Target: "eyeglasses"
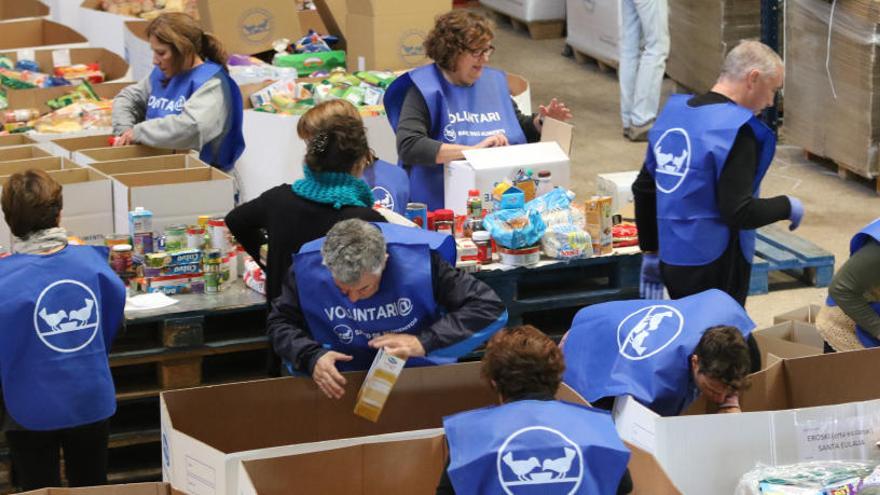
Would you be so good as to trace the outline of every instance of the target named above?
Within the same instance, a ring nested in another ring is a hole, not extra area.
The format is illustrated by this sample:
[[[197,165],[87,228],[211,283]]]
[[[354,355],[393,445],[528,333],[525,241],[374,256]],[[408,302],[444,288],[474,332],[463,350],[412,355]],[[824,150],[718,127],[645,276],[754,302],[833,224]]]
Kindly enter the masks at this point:
[[[490,56],[495,52],[495,48],[493,45],[489,45],[487,48],[479,50],[467,50],[474,58],[492,57]]]

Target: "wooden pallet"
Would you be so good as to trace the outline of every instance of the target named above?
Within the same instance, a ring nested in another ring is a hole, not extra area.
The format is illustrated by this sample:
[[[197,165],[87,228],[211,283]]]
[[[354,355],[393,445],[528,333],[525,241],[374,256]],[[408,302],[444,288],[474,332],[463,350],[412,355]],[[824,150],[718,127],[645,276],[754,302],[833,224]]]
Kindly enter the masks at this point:
[[[525,21],[496,10],[489,6],[482,3],[479,5],[488,11],[497,24],[508,24],[512,26],[514,30],[522,32],[527,32],[533,40],[555,39],[563,37],[565,32],[566,23],[565,19],[541,21]]]
[[[595,64],[601,73],[607,73],[616,72],[618,68],[618,62],[616,61],[608,60],[580,51],[573,47],[571,47],[574,58],[579,64],[583,64],[590,65]]]
[[[841,180],[854,182],[863,184],[873,188],[880,195],[880,180],[876,177],[866,177],[854,171],[855,168],[836,160],[822,156],[805,149],[804,156],[807,160],[835,170],[838,176]]]
[[[769,290],[770,272],[783,272],[815,287],[828,287],[833,276],[834,264],[834,255],[818,246],[777,226],[769,226],[757,230],[756,252],[752,267],[749,295],[766,294]]]

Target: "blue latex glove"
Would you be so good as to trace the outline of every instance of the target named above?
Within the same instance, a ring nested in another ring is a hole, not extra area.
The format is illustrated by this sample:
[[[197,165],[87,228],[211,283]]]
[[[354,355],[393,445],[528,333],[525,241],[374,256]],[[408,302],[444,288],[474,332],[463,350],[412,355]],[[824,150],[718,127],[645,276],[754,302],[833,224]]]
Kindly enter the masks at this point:
[[[790,223],[789,230],[792,231],[798,228],[803,217],[804,213],[804,208],[802,202],[796,198],[792,196],[787,196],[790,202],[790,210],[791,210],[789,218]]]
[[[641,267],[640,288],[640,297],[644,299],[664,299],[664,286],[661,275],[660,268],[660,261],[657,253],[644,253]]]

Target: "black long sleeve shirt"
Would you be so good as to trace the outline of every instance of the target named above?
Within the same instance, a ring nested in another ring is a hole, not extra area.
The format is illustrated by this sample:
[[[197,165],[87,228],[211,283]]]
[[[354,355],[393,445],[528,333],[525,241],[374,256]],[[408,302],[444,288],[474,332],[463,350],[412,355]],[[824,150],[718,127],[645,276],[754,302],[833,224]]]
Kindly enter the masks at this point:
[[[464,272],[455,269],[437,254],[431,253],[432,289],[435,301],[446,313],[437,321],[421,329],[417,337],[427,353],[459,342],[497,321],[505,311],[504,305],[492,289],[483,282]],[[267,321],[267,333],[274,350],[281,357],[291,362],[297,370],[311,374],[318,359],[327,352],[312,336],[302,311],[294,275],[290,273],[284,280],[281,296],[273,301]]]
[[[759,159],[759,152],[757,140],[750,126],[744,125],[739,131],[731,148],[717,184],[717,205],[723,220],[732,230],[743,230],[754,229],[781,220],[787,219],[790,215],[790,202],[786,196],[778,196],[770,198],[756,198],[753,194]],[[654,179],[644,165],[632,187],[636,213],[636,221],[639,233],[639,244],[642,251],[658,251],[656,196],[656,185]],[[710,92],[691,98],[688,102],[688,106],[695,107],[732,102],[730,99],[718,93]]]

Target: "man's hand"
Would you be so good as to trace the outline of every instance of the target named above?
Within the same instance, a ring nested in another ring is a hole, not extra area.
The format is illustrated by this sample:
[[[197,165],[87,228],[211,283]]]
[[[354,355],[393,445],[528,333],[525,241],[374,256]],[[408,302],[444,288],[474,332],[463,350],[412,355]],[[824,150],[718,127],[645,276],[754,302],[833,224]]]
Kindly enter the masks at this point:
[[[133,136],[133,129],[129,128],[116,138],[113,144],[114,147],[129,145],[134,143]]]
[[[505,134],[499,133],[488,137],[483,140],[474,147],[478,149],[505,146],[509,144],[508,140]]]
[[[554,98],[546,105],[539,105],[539,116],[548,117],[564,122],[570,120],[573,116],[569,108],[563,103]]]
[[[407,334],[399,334],[389,333],[375,338],[369,341],[369,347],[377,349],[384,347],[386,351],[395,356],[402,359],[407,359],[410,357],[421,357],[425,355],[425,350],[418,338],[413,335]]]
[[[315,364],[312,377],[315,382],[324,394],[329,398],[340,399],[344,394],[344,386],[347,382],[345,378],[340,374],[335,365],[336,361],[351,361],[354,357],[333,351],[329,351],[320,357]]]

